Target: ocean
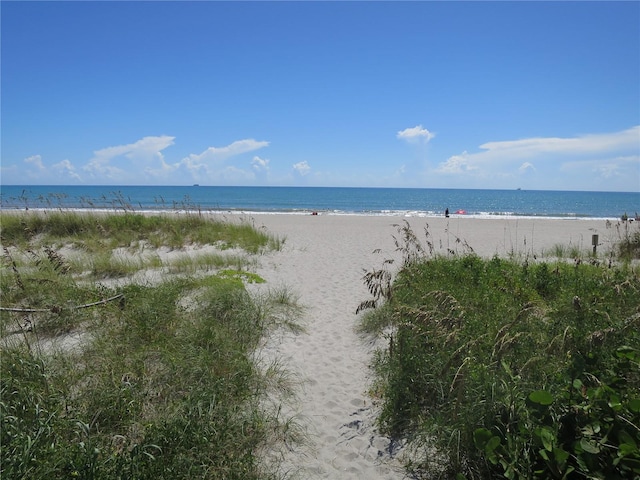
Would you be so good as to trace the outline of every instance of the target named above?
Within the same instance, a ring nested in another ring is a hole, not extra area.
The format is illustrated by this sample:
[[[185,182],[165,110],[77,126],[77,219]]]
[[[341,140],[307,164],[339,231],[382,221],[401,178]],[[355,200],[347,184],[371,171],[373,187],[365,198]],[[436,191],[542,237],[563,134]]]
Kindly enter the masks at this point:
[[[397,215],[427,217],[444,215],[446,208],[453,215],[464,215],[476,217],[531,217],[589,219],[599,218],[618,219],[625,213],[632,218],[640,213],[640,192],[602,192],[514,190],[447,189],[315,187],[233,187],[211,186],[4,186],[0,187],[0,209],[82,209],[156,211],[162,210],[217,211],[236,213],[280,213],[349,215]]]

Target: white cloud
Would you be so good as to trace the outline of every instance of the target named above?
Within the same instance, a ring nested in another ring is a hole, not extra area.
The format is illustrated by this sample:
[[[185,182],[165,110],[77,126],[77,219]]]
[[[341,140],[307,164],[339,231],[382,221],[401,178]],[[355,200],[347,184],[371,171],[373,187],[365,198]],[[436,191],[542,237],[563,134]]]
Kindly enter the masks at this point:
[[[224,182],[232,184],[241,184],[251,182],[254,178],[253,172],[235,167],[236,166],[228,166],[219,173],[219,178]]]
[[[40,155],[33,155],[22,160],[25,166],[21,175],[17,165],[10,169],[6,164],[2,168],[3,179],[20,175],[38,183],[56,182],[61,183],[69,182],[76,183],[88,182],[92,183],[133,184],[177,184],[195,182],[255,182],[258,177],[264,182],[270,174],[270,160],[254,156],[249,165],[242,159],[243,166],[238,163],[227,165],[231,158],[268,146],[270,142],[251,139],[242,139],[221,147],[210,147],[199,154],[191,154],[181,160],[173,161],[166,161],[163,151],[174,144],[175,137],[164,135],[144,137],[132,143],[112,146],[95,150],[89,160],[79,164],[77,168],[71,160],[65,159],[53,165],[47,164]]]
[[[421,125],[417,125],[417,126],[410,128],[397,132],[397,138],[411,143],[416,143],[421,142],[428,143],[436,135],[425,128]]]
[[[435,168],[436,173],[447,174],[449,178],[453,175],[466,178],[485,188],[496,188],[509,187],[508,182],[523,174],[531,181],[530,188],[559,188],[563,185],[586,189],[612,188],[637,190],[640,171],[638,167],[638,159],[640,155],[640,125],[619,132],[583,135],[572,137],[537,137],[514,140],[488,142],[479,146],[480,151],[475,153],[464,152],[450,157]],[[615,178],[619,181],[614,185],[606,185],[603,180]],[[569,173],[572,177],[567,179]]]
[[[111,159],[119,156],[123,156],[129,159],[157,157],[161,151],[174,144],[175,137],[169,136],[146,136],[134,143],[123,145],[104,148],[94,152],[94,160],[98,162],[107,162]]]
[[[603,178],[607,179],[615,177],[621,175],[620,166],[614,163],[608,163],[596,166],[593,170],[595,174]]]
[[[239,140],[222,147],[210,147],[198,154],[191,154],[176,162],[167,162],[162,152],[174,144],[175,136],[148,136],[130,144],[109,147],[95,151],[93,157],[83,168],[94,179],[105,179],[116,182],[129,183],[144,180],[156,182],[164,182],[181,183],[193,181],[217,181],[223,178],[237,179],[255,176],[250,170],[245,171],[235,166],[224,169],[221,164],[232,157],[268,146],[269,142],[250,139]],[[268,169],[268,160],[260,159],[251,163],[255,168]]]
[[[267,141],[257,141],[253,139],[244,139],[242,140],[236,141],[224,147],[210,147],[200,154],[191,154],[188,158],[191,164],[215,161],[223,161],[230,157],[238,155],[266,147],[271,143]]]
[[[518,170],[519,172],[524,174],[528,172],[534,171],[536,170],[534,166],[534,165],[529,162],[524,162],[519,168]]]
[[[455,155],[451,157],[446,161],[440,164],[436,170],[438,173],[454,174],[477,170],[478,167],[471,165],[469,161],[468,162],[469,154],[465,151],[459,155]]]
[[[82,180],[79,174],[77,173],[75,168],[71,162],[67,158],[58,163],[53,165],[52,168],[58,175],[64,178],[70,178],[76,181],[80,181]]]
[[[41,155],[33,155],[23,159],[23,162],[29,166],[25,169],[20,169],[16,164],[10,168],[3,168],[3,174],[9,175],[17,179],[16,183],[23,182],[25,177],[29,178],[31,181],[44,184],[75,183],[80,183],[82,180],[75,167],[70,160],[66,159],[52,165],[47,165]]]
[[[311,168],[308,163],[307,161],[302,161],[293,165],[293,169],[301,176],[305,176],[310,172]]]
[[[42,160],[41,155],[34,155],[24,159],[24,162],[27,163],[35,165],[38,169],[39,170],[45,170],[46,168],[42,162]]]
[[[252,160],[251,164],[254,170],[258,172],[268,171],[269,169],[269,162],[271,162],[267,159],[260,158],[259,156],[254,156]]]
[[[546,154],[574,155],[579,154],[592,154],[598,152],[612,152],[629,149],[640,149],[640,126],[636,126],[620,132],[604,134],[598,134],[584,135],[571,138],[541,137],[509,141],[488,142],[479,146],[495,159],[506,157],[511,158],[526,158]]]
[[[155,177],[161,177],[168,178],[174,173],[177,168],[177,164],[172,165],[165,162],[164,158],[161,158],[159,162],[156,162],[152,165],[144,167],[144,172],[148,175]]]
[[[82,168],[93,176],[120,180],[125,176],[131,176],[141,172],[137,169],[142,164],[159,164],[164,167],[164,158],[161,151],[174,144],[175,137],[167,136],[149,136],[141,139],[134,143],[130,144],[109,147],[95,151],[94,157]],[[113,164],[113,162],[119,163],[122,167]]]
[[[578,174],[585,171],[599,176],[603,178],[612,178],[610,177],[629,175],[635,177],[637,182],[640,182],[640,154],[637,155],[623,156],[606,159],[602,158],[587,160],[566,162],[561,165],[560,170],[566,174]]]
[[[232,143],[223,147],[210,147],[199,154],[191,154],[172,166],[177,170],[184,170],[191,179],[215,181],[225,180],[232,181],[248,181],[256,175],[251,171],[246,171],[236,166],[228,166],[223,170],[222,165],[225,161],[233,157],[269,146],[269,141],[257,141],[253,139],[243,139]],[[264,160],[255,155],[251,163],[254,170],[267,172],[269,160]]]

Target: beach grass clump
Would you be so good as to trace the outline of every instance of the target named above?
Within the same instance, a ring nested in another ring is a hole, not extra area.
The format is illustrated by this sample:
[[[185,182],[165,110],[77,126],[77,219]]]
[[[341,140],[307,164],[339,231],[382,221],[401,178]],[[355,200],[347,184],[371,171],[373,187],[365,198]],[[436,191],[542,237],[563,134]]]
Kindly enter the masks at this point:
[[[84,304],[91,303],[104,297],[104,290],[96,285],[78,283],[71,265],[60,253],[48,247],[35,251],[21,252],[12,252],[4,246],[0,279],[0,287],[2,291],[2,311],[0,311],[0,334],[4,336],[7,332],[21,326],[32,330],[37,319],[40,334],[48,336],[69,332],[92,316],[91,312],[78,307]]]
[[[245,288],[245,283],[263,281],[259,276],[233,267],[211,273],[199,267],[190,275],[168,275],[142,285],[128,280],[113,288],[82,273],[92,269],[101,280],[111,280],[149,266],[146,257],[133,255],[131,262],[121,248],[117,255],[104,249],[92,254],[87,248],[72,261],[50,245],[67,244],[67,240],[53,236],[43,227],[26,242],[6,242],[3,224],[2,305],[0,312],[2,359],[0,366],[0,477],[16,479],[84,478],[97,479],[127,478],[146,479],[168,478],[253,479],[276,478],[277,466],[267,466],[260,454],[278,444],[294,444],[300,434],[291,418],[285,418],[277,401],[266,401],[272,390],[281,395],[292,387],[277,361],[265,366],[258,364],[256,352],[274,328],[296,329],[300,310],[293,297],[275,293],[253,298]],[[84,333],[73,348],[66,347],[64,340],[76,332]],[[113,259],[123,257],[121,268],[114,268]],[[108,234],[101,237],[105,245],[114,244]],[[46,245],[37,244],[45,236]]]
[[[472,254],[445,257],[425,255],[406,261],[383,295],[384,303],[363,318],[363,329],[387,336],[388,346],[377,354],[374,367],[378,377],[371,390],[381,400],[379,427],[390,437],[410,439],[414,453],[407,467],[415,478],[519,479],[550,478],[633,478],[640,475],[640,276],[636,265],[624,264],[610,268],[579,261],[530,264],[502,258],[483,259]]]
[[[164,263],[170,273],[194,273],[200,271],[207,271],[233,268],[237,271],[243,271],[249,276],[248,268],[255,267],[257,261],[250,256],[244,255],[239,255],[215,253],[202,253],[204,254],[184,255]]]
[[[241,248],[254,254],[264,250],[281,248],[283,240],[255,227],[245,220],[237,223],[214,220],[201,215],[189,214],[143,214],[126,211],[121,213],[93,213],[70,211],[34,211],[32,212],[0,212],[0,221],[3,244],[11,245],[44,244],[74,245],[81,244],[92,251],[137,245],[144,240],[154,247],[167,246],[174,248],[180,248],[190,244],[216,244],[225,248]]]
[[[105,305],[92,326],[93,341],[80,352],[45,354],[21,344],[3,351],[1,395],[3,478],[269,478],[255,453],[280,429],[278,413],[266,410],[260,402],[268,383],[252,361],[252,354],[264,335],[268,324],[240,282],[215,277],[206,281],[176,280],[153,287],[130,285],[120,291],[126,299],[126,305]],[[179,307],[181,298],[195,289],[199,291],[197,307],[186,312]]]
[[[89,262],[90,266],[90,271],[94,278],[121,278],[130,276],[141,270],[148,268],[152,268],[152,265],[156,265],[156,262],[147,261],[144,257],[139,255],[133,256],[114,255],[112,252],[107,251],[90,256]]]
[[[617,252],[618,257],[624,260],[629,260],[640,259],[640,221],[635,221],[633,222],[627,221],[620,224],[620,223],[615,227],[618,233]]]
[[[567,245],[559,243],[552,246],[546,253],[546,257],[551,257],[555,259],[571,259],[584,258],[589,255],[579,247],[575,245]]]

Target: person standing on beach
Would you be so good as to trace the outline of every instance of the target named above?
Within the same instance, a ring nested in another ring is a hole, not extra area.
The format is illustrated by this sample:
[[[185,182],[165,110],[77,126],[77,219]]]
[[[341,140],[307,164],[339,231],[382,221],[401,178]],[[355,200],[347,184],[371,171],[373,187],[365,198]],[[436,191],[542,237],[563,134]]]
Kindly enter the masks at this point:
[[[449,218],[449,210],[447,207],[445,210],[445,217],[448,218]]]

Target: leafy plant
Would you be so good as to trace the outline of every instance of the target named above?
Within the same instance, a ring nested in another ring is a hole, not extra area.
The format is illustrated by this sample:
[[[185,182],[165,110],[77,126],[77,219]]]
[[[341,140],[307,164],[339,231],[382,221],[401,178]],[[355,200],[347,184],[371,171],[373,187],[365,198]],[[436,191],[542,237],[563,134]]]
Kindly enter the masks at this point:
[[[628,377],[638,373],[640,366],[640,351],[629,347],[619,347],[615,353],[611,369],[598,377],[586,370],[571,382],[564,391],[559,391],[555,396],[545,390],[532,391],[527,397],[526,410],[521,417],[521,424],[516,432],[506,432],[497,427],[492,431],[484,427],[474,430],[474,444],[495,469],[494,474],[510,478],[562,479],[569,478],[634,478],[640,474],[640,400],[637,389],[629,387],[629,379],[633,385],[638,380]],[[526,438],[525,449],[529,456],[525,462],[514,454],[512,446],[516,444],[518,436]]]
[[[379,426],[388,436],[409,438],[415,453],[408,467],[415,478],[561,478],[631,478],[638,475],[638,397],[640,378],[637,353],[640,349],[640,279],[633,265],[604,266],[582,262],[532,263],[499,258],[483,259],[470,253],[460,256],[451,253],[445,257],[426,254],[417,257],[405,256],[406,261],[384,290],[370,289],[370,293],[386,292],[365,306],[376,308],[364,316],[363,325],[388,339],[388,347],[378,353],[374,366],[377,376],[373,390],[381,402]]]

